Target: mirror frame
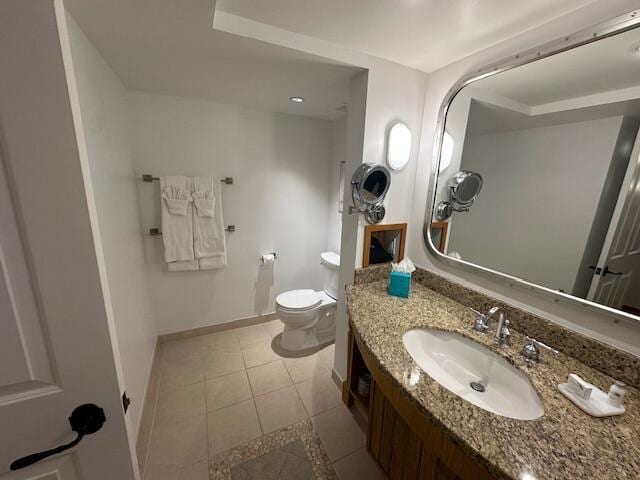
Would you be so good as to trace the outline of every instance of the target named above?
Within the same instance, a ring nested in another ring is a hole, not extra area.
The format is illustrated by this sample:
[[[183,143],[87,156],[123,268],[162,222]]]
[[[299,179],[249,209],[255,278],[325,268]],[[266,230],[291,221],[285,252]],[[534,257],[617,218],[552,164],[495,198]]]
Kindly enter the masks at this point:
[[[611,318],[616,322],[622,320],[636,325],[640,324],[640,317],[603,305],[530,282],[524,279],[463,260],[459,260],[443,254],[433,243],[430,233],[431,224],[435,215],[437,187],[440,160],[445,129],[446,117],[450,106],[456,95],[465,87],[479,80],[585,45],[640,27],[640,9],[638,9],[555,40],[527,50],[515,55],[468,73],[455,83],[445,96],[438,113],[428,186],[427,205],[423,227],[423,241],[428,252],[435,260],[505,284],[510,287],[536,293],[545,299],[584,307]]]

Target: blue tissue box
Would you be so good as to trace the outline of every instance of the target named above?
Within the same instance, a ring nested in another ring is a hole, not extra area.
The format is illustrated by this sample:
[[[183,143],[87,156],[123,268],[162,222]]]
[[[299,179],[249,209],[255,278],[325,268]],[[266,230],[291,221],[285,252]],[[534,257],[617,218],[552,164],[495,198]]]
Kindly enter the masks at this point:
[[[411,278],[411,273],[403,272],[398,272],[392,271],[390,275],[388,290],[388,294],[394,296],[405,298],[408,298],[410,290]]]

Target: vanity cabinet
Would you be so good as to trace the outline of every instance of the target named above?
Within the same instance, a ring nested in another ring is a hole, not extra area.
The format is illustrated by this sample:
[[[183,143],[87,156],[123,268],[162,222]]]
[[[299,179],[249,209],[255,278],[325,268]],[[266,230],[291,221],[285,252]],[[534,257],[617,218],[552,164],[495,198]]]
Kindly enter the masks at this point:
[[[386,474],[392,480],[486,480],[498,478],[492,475],[470,455],[462,450],[442,429],[423,414],[419,412],[401,390],[382,374],[377,361],[361,344],[356,332],[350,324],[348,343],[348,378],[343,388],[343,401],[349,406],[354,405],[367,416],[367,449]],[[358,378],[365,372],[371,373],[372,379],[369,396],[365,397],[357,393]]]

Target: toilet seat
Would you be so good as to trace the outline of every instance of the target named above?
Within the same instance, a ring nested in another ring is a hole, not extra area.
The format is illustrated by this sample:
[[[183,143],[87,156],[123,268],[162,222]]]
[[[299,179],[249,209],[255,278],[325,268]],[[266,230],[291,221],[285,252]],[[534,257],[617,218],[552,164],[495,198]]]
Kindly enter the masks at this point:
[[[322,303],[322,294],[311,289],[301,289],[299,290],[293,290],[282,293],[276,297],[276,304],[282,309],[293,312],[299,312],[311,310],[315,308]]]

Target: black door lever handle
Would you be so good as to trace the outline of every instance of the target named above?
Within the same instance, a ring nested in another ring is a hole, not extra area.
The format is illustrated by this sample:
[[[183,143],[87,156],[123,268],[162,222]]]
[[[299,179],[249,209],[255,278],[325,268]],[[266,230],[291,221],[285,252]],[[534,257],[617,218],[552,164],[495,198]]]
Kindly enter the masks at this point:
[[[27,467],[48,457],[72,448],[78,444],[85,436],[99,431],[105,423],[106,419],[103,409],[93,404],[84,404],[75,408],[69,418],[72,430],[77,433],[77,437],[72,441],[49,450],[31,454],[16,460],[9,466],[12,471]]]
[[[602,272],[603,277],[604,276],[609,275],[616,275],[618,276],[623,274],[623,272],[614,272],[609,270],[608,266],[605,266]]]
[[[623,272],[614,272],[610,270],[608,266],[604,266],[606,267],[602,268],[594,266],[590,266],[587,268],[594,270],[595,275],[600,275],[604,276],[609,275],[623,275]]]

